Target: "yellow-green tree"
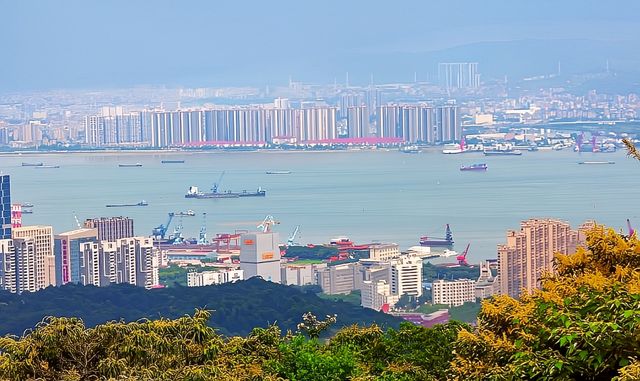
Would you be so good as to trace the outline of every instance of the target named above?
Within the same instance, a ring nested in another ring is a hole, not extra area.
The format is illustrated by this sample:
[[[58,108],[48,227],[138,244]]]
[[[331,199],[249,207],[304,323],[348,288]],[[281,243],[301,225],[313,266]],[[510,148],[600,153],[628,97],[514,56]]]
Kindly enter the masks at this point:
[[[517,300],[504,295],[484,302],[475,331],[461,330],[455,345],[456,356],[452,363],[452,378],[462,380],[472,379],[507,380],[610,380],[614,378],[621,380],[632,380],[640,374],[637,359],[640,354],[640,242],[636,235],[625,236],[602,226],[597,226],[588,233],[586,246],[572,255],[556,255],[556,272],[543,280],[542,288]]]

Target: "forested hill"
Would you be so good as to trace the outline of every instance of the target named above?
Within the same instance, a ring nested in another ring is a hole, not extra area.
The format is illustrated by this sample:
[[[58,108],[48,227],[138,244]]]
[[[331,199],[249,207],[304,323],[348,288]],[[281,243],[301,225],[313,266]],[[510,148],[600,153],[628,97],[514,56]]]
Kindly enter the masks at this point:
[[[337,313],[337,328],[353,324],[369,325],[374,322],[385,327],[398,327],[400,320],[391,316],[343,302],[337,302],[321,299],[311,292],[303,292],[298,289],[253,278],[248,280],[231,284],[192,288],[180,287],[150,290],[127,285],[117,285],[101,288],[90,286],[69,285],[48,288],[35,293],[13,294],[6,292],[0,292],[0,335],[10,334],[21,335],[27,329],[32,328],[46,316],[75,317],[83,319],[87,327],[114,320],[134,321],[143,318],[174,318],[193,313],[196,308],[205,308],[213,311],[210,324],[224,335],[247,335],[254,327],[264,327],[275,322],[283,330],[295,330],[304,313],[310,311],[320,317]]]

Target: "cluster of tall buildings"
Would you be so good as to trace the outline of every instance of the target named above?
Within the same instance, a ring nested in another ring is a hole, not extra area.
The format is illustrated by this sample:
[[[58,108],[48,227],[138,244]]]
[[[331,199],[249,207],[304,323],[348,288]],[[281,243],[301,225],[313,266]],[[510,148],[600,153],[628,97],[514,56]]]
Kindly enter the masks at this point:
[[[157,255],[152,238],[133,236],[133,220],[123,217],[98,218],[85,221],[85,227],[55,235],[51,226],[22,226],[19,208],[11,204],[9,175],[0,175],[0,201],[1,231],[0,242],[0,288],[12,292],[34,292],[50,286],[59,286],[69,283],[86,285],[105,286],[118,283],[125,283],[147,288],[151,288],[159,284]]]
[[[99,115],[86,116],[85,121],[85,143],[90,146],[138,145],[159,148],[175,146],[190,146],[235,144],[256,145],[287,143],[301,144],[330,143],[342,138],[358,139],[363,138],[395,139],[409,143],[436,144],[460,140],[463,135],[458,107],[454,105],[432,106],[425,104],[393,104],[376,106],[376,102],[360,102],[360,96],[344,102],[343,108],[303,102],[299,107],[291,107],[286,99],[277,99],[273,105],[260,105],[217,107],[210,109],[181,110],[175,111],[154,110],[126,113],[120,108],[108,108]],[[346,128],[340,128],[341,121],[346,121]]]

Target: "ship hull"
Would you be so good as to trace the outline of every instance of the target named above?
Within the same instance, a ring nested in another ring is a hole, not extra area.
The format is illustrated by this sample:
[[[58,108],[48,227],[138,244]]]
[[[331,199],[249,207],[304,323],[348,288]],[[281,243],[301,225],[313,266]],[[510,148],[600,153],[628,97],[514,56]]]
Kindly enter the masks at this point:
[[[230,198],[253,197],[266,197],[266,192],[262,191],[260,192],[253,192],[231,193],[211,193],[193,194],[189,194],[185,195],[185,198],[202,199],[215,199]]]
[[[521,151],[516,150],[514,151],[485,151],[483,152],[485,156],[518,156],[523,155]]]
[[[452,241],[437,241],[433,240],[435,241],[422,241],[420,242],[420,246],[429,247],[448,247],[453,246],[454,242]]]

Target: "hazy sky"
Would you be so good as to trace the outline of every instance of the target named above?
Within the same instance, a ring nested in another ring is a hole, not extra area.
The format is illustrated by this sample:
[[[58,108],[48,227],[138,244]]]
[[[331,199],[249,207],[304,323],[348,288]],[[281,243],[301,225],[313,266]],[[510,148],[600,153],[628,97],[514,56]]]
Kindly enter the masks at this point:
[[[605,41],[630,41],[630,49],[638,50],[640,1],[562,0],[527,1],[521,0],[410,1],[288,0],[152,0],[0,0],[0,91],[23,89],[114,86],[156,83],[196,85],[284,83],[289,73],[303,80],[323,80],[343,75],[346,70],[357,71],[360,67],[368,78],[369,57],[399,53],[420,53],[478,42],[529,39],[591,39]]]

